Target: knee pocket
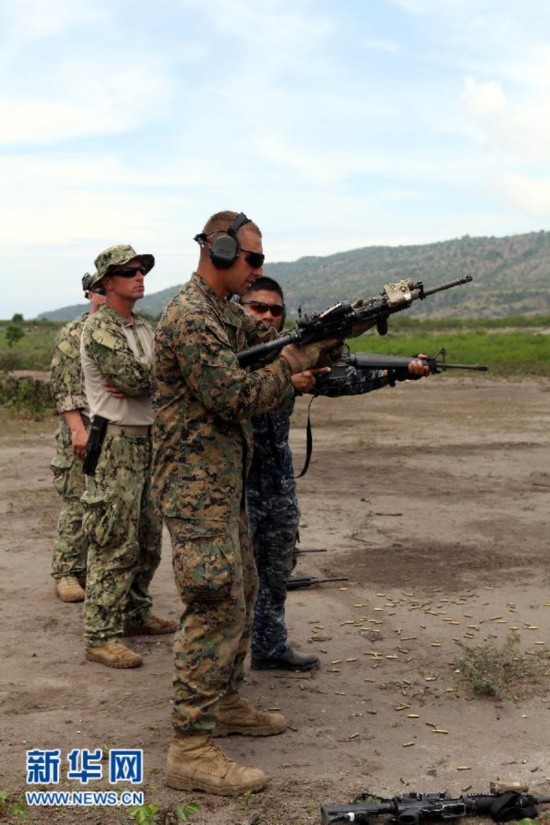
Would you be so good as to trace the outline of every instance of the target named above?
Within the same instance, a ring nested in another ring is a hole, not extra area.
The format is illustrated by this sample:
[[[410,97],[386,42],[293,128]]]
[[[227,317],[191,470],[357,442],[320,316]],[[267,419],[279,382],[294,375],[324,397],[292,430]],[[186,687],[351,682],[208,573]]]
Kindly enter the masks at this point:
[[[109,545],[116,546],[122,543],[126,538],[128,526],[128,514],[123,501],[119,498],[85,492],[81,500],[84,509],[83,522],[83,529],[89,540],[101,548]]]
[[[197,537],[178,543],[174,549],[173,564],[176,581],[183,601],[190,602],[197,600],[212,602],[226,600],[234,595],[234,588],[236,573],[236,563],[235,552],[227,532]]]

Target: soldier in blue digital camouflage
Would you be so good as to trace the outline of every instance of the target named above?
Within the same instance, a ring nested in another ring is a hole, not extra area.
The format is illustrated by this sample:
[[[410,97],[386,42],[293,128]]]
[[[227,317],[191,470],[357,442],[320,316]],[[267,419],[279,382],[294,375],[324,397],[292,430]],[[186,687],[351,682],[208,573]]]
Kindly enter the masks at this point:
[[[300,516],[289,438],[290,418],[294,408],[294,398],[286,407],[253,417],[254,439],[254,453],[246,484],[249,523],[259,581],[251,643],[251,665],[253,669],[288,669],[301,671],[312,670],[320,665],[317,655],[296,652],[289,643],[285,614],[286,584],[293,568]],[[388,375],[382,370],[358,370],[351,366],[334,382],[329,367],[293,374],[292,379],[295,394],[308,393],[333,397],[371,392],[388,384]],[[274,279],[263,277],[255,282],[240,300],[245,310],[268,327],[280,331],[284,325],[285,307],[282,288]],[[410,377],[418,377],[428,371],[419,360],[410,366]]]
[[[84,325],[81,344],[82,365],[93,428],[100,420],[105,423],[104,438],[94,475],[88,475],[82,501],[84,508],[84,529],[89,543],[84,620],[87,659],[113,668],[131,668],[141,665],[141,656],[120,641],[123,636],[168,634],[175,631],[177,622],[152,615],[149,585],[160,561],[161,543],[161,518],[151,498],[153,344],[153,331],[148,322],[133,313],[134,304],[144,295],[144,278],[154,265],[154,257],[149,254],[138,255],[131,246],[119,245],[103,250],[95,260],[96,274],[91,287],[100,286],[105,294],[105,303]]]
[[[174,645],[175,663],[173,714],[174,733],[167,757],[167,784],[181,790],[200,790],[223,795],[236,795],[260,789],[267,781],[263,771],[230,761],[214,742],[212,737],[233,734],[264,736],[281,733],[287,725],[283,714],[258,710],[240,695],[258,582],[246,524],[244,483],[253,448],[251,417],[289,404],[293,397],[292,375],[315,365],[323,350],[333,348],[335,341],[312,344],[302,348],[289,344],[272,362],[253,371],[241,368],[235,353],[273,337],[275,333],[245,314],[229,296],[244,294],[261,274],[264,259],[260,229],[243,214],[229,211],[214,214],[195,239],[201,247],[197,271],[167,306],[156,330],[155,353],[154,439],[155,447],[153,479],[155,494],[171,537],[176,582],[184,606]]]
[[[251,641],[251,665],[253,669],[275,668],[301,670],[311,670],[318,667],[320,661],[316,655],[296,652],[289,644],[285,615],[286,583],[292,569],[300,516],[289,441],[290,417],[294,408],[294,393],[309,391],[314,387],[316,374],[324,372],[323,368],[297,373],[291,377],[294,391],[291,402],[281,409],[254,416],[252,420],[254,435],[254,453],[246,484],[248,517],[259,582]],[[259,320],[267,327],[279,331],[284,327],[285,311],[283,291],[277,282],[266,276],[256,281],[240,300],[246,312]]]
[[[57,534],[53,550],[52,575],[56,583],[55,589],[59,600],[66,602],[80,602],[84,600],[85,593],[82,586],[86,577],[87,542],[82,528],[83,508],[80,500],[85,488],[85,482],[82,466],[89,430],[89,408],[86,397],[81,368],[80,341],[83,328],[88,316],[86,312],[64,326],[57,335],[50,370],[50,386],[55,405],[60,418],[55,436],[56,451],[50,466],[53,472],[55,488],[62,498],[62,507],[57,526]],[[87,273],[82,279],[83,292],[90,302],[90,313],[105,301],[104,296],[89,289],[93,276]]]

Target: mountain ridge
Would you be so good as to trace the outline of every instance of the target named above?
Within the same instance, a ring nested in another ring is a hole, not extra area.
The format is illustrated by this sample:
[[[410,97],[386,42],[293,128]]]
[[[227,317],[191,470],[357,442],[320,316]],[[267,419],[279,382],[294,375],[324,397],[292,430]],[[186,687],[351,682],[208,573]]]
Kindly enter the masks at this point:
[[[523,315],[550,314],[550,232],[541,231],[502,237],[464,237],[427,244],[392,246],[375,245],[322,256],[304,256],[293,262],[266,263],[263,274],[276,279],[283,288],[289,316],[295,317],[300,307],[306,312],[322,309],[336,301],[371,297],[380,293],[384,284],[409,278],[422,281],[427,289],[471,273],[474,279],[472,284],[441,293],[415,305],[415,313],[420,317],[480,317],[495,318],[513,314]],[[139,311],[157,317],[171,298],[182,287],[183,283],[145,296],[137,306]],[[87,309],[85,304],[77,304],[42,313],[37,317],[57,321],[69,321]]]

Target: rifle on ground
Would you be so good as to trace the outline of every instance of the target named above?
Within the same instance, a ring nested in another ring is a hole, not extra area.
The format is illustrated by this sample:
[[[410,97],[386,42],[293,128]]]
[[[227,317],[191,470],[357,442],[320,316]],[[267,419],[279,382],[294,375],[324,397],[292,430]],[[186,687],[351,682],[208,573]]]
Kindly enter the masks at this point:
[[[387,822],[393,825],[417,825],[430,820],[445,820],[468,816],[490,816],[495,822],[503,822],[515,819],[536,818],[537,812],[536,805],[550,803],[550,797],[537,797],[530,794],[511,791],[500,793],[476,794],[465,794],[453,799],[447,791],[439,793],[411,793],[386,799],[364,793],[350,804],[330,805],[321,805],[321,818],[323,825],[351,822],[361,825],[370,825],[371,816],[389,815]]]
[[[306,588],[327,582],[342,581],[349,581],[348,577],[343,577],[339,576],[335,577],[318,577],[306,575],[300,575],[296,576],[293,576],[286,581],[286,588],[288,591],[302,588]]]
[[[284,346],[292,343],[303,346],[310,343],[333,338],[341,340],[351,336],[354,326],[369,323],[376,326],[379,333],[384,336],[387,332],[388,317],[410,307],[415,300],[422,300],[431,295],[471,282],[473,276],[467,275],[460,278],[426,290],[421,281],[415,282],[411,279],[385,285],[381,294],[361,302],[339,302],[322,311],[307,315],[299,319],[294,329],[280,334],[277,338],[250,348],[237,355],[240,366],[249,366],[266,355],[279,352]]]
[[[300,547],[295,549],[295,553],[298,555],[309,553],[316,553],[327,552],[327,548],[322,548],[312,547],[304,548]]]

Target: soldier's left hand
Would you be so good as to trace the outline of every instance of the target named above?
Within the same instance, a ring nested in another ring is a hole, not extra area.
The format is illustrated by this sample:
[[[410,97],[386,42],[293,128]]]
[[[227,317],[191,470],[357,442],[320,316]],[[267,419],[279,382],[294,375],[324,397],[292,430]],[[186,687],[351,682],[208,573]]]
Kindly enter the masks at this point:
[[[88,434],[85,428],[83,427],[76,429],[71,430],[71,443],[73,454],[80,458],[84,458],[88,439]]]
[[[108,381],[104,381],[104,386],[107,391],[113,397],[119,400],[126,398],[125,393],[120,390],[112,385]]]
[[[412,377],[416,378],[420,378],[426,376],[430,374],[430,370],[429,365],[420,360],[414,360],[409,363],[408,367],[408,371]],[[418,359],[426,358],[427,356],[419,352]]]

